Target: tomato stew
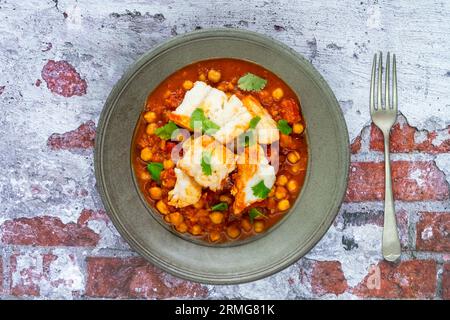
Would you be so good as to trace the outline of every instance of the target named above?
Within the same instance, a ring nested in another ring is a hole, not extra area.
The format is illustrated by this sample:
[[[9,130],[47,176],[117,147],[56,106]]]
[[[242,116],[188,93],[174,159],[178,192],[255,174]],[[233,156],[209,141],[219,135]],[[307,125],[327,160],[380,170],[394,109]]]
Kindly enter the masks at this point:
[[[287,213],[294,203],[304,183],[308,156],[306,138],[304,134],[305,123],[301,114],[299,100],[292,90],[276,75],[260,66],[247,61],[232,59],[213,59],[195,63],[179,70],[167,78],[149,95],[143,112],[138,122],[132,148],[132,163],[140,190],[150,205],[163,215],[164,220],[178,232],[187,234],[211,243],[220,243],[245,239],[268,229],[275,224]],[[291,130],[290,134],[280,134],[279,149],[279,169],[276,173],[276,181],[267,198],[252,204],[240,215],[233,214],[232,205],[234,198],[230,191],[233,185],[233,179],[236,175],[236,170],[229,175],[223,189],[215,192],[203,187],[200,200],[196,203],[183,208],[177,208],[168,204],[168,192],[174,188],[176,181],[174,169],[176,164],[171,158],[171,151],[180,142],[161,139],[154,131],[169,122],[168,115],[179,106],[187,90],[191,89],[196,81],[204,81],[209,85],[223,91],[229,95],[233,94],[240,98],[250,94],[259,101],[276,122],[286,120]],[[242,91],[238,85],[238,80],[249,72],[268,81],[261,91]],[[158,163],[161,169],[159,181],[152,176],[148,169],[148,162]],[[211,207],[220,203],[226,203],[229,208],[213,211]],[[256,208],[260,214],[256,215],[249,214],[252,208]]]

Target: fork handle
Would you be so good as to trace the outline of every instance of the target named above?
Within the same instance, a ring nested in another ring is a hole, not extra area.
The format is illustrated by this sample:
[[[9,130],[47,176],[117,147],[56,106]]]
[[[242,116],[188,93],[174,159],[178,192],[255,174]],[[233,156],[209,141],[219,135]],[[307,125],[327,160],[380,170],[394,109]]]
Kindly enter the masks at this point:
[[[399,239],[395,214],[394,201],[392,187],[390,163],[389,140],[389,129],[387,132],[383,132],[384,138],[385,162],[385,195],[384,218],[382,249],[383,257],[388,261],[395,261],[400,257],[401,253],[400,241]]]

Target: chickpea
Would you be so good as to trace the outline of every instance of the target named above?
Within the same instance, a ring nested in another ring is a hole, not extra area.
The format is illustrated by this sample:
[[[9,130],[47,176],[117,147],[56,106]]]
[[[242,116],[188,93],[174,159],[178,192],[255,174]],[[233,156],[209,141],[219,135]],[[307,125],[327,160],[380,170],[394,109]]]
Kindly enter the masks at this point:
[[[169,213],[169,209],[165,203],[161,200],[160,200],[156,203],[156,207],[158,211],[162,214],[164,214],[164,215]]]
[[[232,225],[227,228],[227,235],[231,238],[237,238],[240,234],[240,229],[233,225]]]
[[[151,187],[149,190],[150,197],[154,200],[160,200],[162,197],[162,189],[158,187]]]
[[[277,200],[281,200],[287,197],[287,192],[286,188],[282,187],[283,186],[278,186],[276,189],[275,193],[275,197]]]
[[[217,224],[223,223],[222,222],[224,217],[223,213],[217,211],[210,213],[209,217],[212,223]]]
[[[301,163],[297,163],[289,167],[289,170],[292,174],[297,175],[302,169],[301,165],[299,164]]]
[[[289,154],[287,156],[288,161],[293,164],[297,163],[300,159],[300,154],[296,151],[291,151],[293,152],[289,152]]]
[[[278,101],[282,99],[284,95],[284,93],[282,89],[280,88],[276,88],[276,89],[272,91],[272,96],[274,100]]]
[[[187,90],[186,91],[191,89],[193,86],[193,82],[189,80],[185,80],[182,85],[183,89]]]
[[[221,237],[220,233],[216,231],[211,231],[209,235],[210,241],[214,242],[218,241]]]
[[[187,224],[183,222],[176,226],[176,230],[181,233],[185,233],[188,229],[188,228]]]
[[[149,123],[155,122],[156,118],[156,113],[152,111],[149,111],[144,114],[144,119]]]
[[[173,188],[175,186],[176,182],[176,178],[165,178],[167,179],[162,179],[162,181],[161,182],[164,187],[169,188]]]
[[[280,186],[284,186],[288,182],[288,178],[285,175],[281,175],[277,177],[276,181],[276,185]]]
[[[149,172],[147,171],[142,171],[140,174],[140,179],[145,180],[143,181],[147,181],[151,179],[151,176]]]
[[[154,133],[157,128],[157,127],[156,123],[151,123],[147,125],[146,129],[146,133],[149,135],[155,134]]]
[[[216,83],[220,81],[221,77],[221,75],[220,71],[214,70],[216,69],[212,69],[208,71],[208,80],[214,83]]]
[[[252,226],[248,219],[244,219],[241,221],[241,225],[242,229],[246,231],[247,232],[251,231]]]
[[[270,191],[268,195],[268,197],[273,197],[275,194],[276,187],[274,186],[273,186]]]
[[[206,77],[204,73],[201,73],[199,76],[199,81],[206,81]]]
[[[257,233],[259,233],[263,231],[265,227],[265,226],[263,221],[256,221],[254,224],[254,231]]]
[[[290,205],[290,204],[289,200],[285,199],[278,202],[278,206],[277,206],[280,211],[284,211],[289,209]]]
[[[293,133],[298,134],[299,134],[303,133],[304,129],[304,126],[300,123],[295,123],[292,128],[293,129]]]
[[[221,195],[219,198],[220,201],[222,202],[226,202],[227,204],[231,204],[233,201],[231,197],[227,195]]]
[[[151,149],[148,147],[146,147],[142,149],[140,155],[141,159],[145,161],[149,161],[151,160],[153,155]]]
[[[170,169],[174,167],[175,166],[174,162],[170,159],[165,160],[163,161],[163,165],[164,169]]]
[[[199,209],[203,208],[204,204],[204,202],[201,198],[198,202],[193,205],[195,207],[193,208]]]
[[[170,222],[176,226],[183,222],[184,220],[183,215],[181,213],[177,212],[174,212],[169,214]]]
[[[192,225],[191,234],[194,235],[198,235],[202,233],[202,229],[200,225],[194,225],[193,227]]]
[[[297,191],[299,187],[297,181],[293,180],[290,180],[287,185],[287,190],[288,188],[289,192],[293,193],[297,192]]]

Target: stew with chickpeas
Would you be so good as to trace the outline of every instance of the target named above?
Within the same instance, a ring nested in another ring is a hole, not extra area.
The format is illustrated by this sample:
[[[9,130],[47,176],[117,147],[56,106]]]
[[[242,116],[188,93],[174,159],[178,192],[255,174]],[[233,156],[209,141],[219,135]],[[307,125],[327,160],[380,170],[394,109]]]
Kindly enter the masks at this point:
[[[225,58],[202,61],[186,66],[168,77],[148,96],[145,108],[137,124],[132,147],[132,164],[138,185],[147,202],[178,232],[212,243],[220,243],[243,240],[265,231],[278,222],[291,208],[299,194],[305,179],[308,155],[304,121],[297,96],[280,78],[263,67],[247,61]]]

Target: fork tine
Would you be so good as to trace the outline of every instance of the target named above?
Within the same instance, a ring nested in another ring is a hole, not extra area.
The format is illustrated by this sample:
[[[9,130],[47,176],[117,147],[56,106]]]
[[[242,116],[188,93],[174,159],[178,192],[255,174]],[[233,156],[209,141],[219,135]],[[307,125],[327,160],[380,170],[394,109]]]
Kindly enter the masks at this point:
[[[373,60],[371,77],[370,90],[370,111],[372,115],[375,111],[375,84],[376,70],[376,66],[377,54],[375,53]]]
[[[380,51],[379,59],[378,64],[378,79],[377,98],[377,108],[378,110],[383,109],[382,102],[382,52]]]
[[[393,75],[392,73],[393,81],[393,96],[392,98],[393,102],[392,106],[395,111],[397,112],[398,108],[397,99],[397,80],[396,61],[396,56],[397,55],[393,54]]]
[[[390,103],[390,53],[388,52],[387,54],[385,72],[385,106],[386,110],[390,109],[392,107]]]

